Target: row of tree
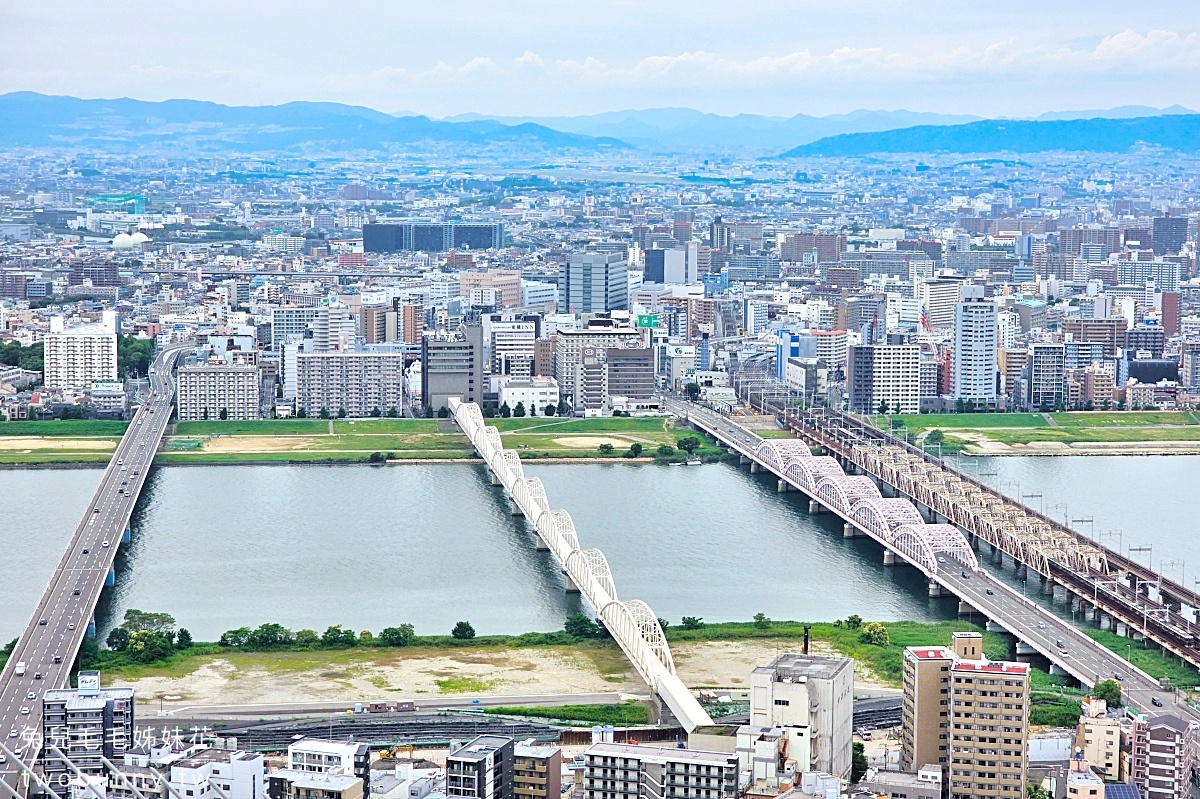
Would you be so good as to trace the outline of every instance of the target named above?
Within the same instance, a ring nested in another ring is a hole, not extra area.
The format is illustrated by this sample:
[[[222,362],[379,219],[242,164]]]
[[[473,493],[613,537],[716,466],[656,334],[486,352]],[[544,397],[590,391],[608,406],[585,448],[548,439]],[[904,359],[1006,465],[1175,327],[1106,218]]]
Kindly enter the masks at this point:
[[[853,614],[844,620],[835,620],[834,627],[843,628],[854,631],[859,631],[859,642],[879,646],[888,646],[890,642],[890,634],[885,624],[878,622],[865,622],[862,617],[857,614]]]
[[[165,659],[176,651],[192,647],[192,637],[187,629],[175,630],[175,620],[170,614],[147,612],[136,609],[127,609],[122,624],[112,629],[107,636],[106,644],[111,650],[128,654],[135,662],[149,663]]]

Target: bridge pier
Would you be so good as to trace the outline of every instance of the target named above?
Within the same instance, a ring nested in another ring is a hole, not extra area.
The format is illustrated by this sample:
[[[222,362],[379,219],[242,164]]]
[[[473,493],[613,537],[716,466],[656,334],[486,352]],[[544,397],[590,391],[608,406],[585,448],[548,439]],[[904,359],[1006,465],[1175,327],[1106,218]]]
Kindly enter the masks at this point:
[[[785,493],[796,490],[785,480],[781,478],[777,480],[777,492],[781,493]]]
[[[493,487],[502,486],[502,482],[495,472],[494,472],[489,469],[490,483]]]
[[[861,535],[858,530],[853,524],[846,522],[843,526],[843,538],[855,538]]]
[[[979,612],[978,610],[965,601],[960,600],[958,604],[958,615],[973,615]]]
[[[1124,622],[1120,621],[1116,621],[1114,631],[1118,636],[1123,637],[1128,637],[1129,630],[1127,626]]]
[[[565,581],[565,592],[568,594],[581,594],[581,591],[569,574],[564,573]]]
[[[931,578],[928,582],[928,596],[931,598],[942,598],[945,594],[942,585]]]
[[[511,515],[514,517],[522,517],[526,516],[514,499],[511,503]]]
[[[890,566],[903,565],[903,561],[897,557],[896,553],[889,549],[885,548],[883,551],[883,564],[886,566]]]
[[[1054,597],[1056,587],[1054,582],[1050,577],[1046,576],[1043,579],[1042,591],[1044,595]]]
[[[1015,651],[1018,656],[1028,656],[1040,654],[1036,648],[1022,641],[1016,640]]]
[[[820,503],[815,500],[810,500],[808,506],[808,512],[811,514],[819,514],[825,512],[825,508]]]
[[[993,547],[990,557],[992,563],[997,566],[1002,567],[1003,565],[1003,559],[1004,555],[1003,550],[997,547]]]
[[[115,585],[115,571],[111,568],[110,568],[105,578],[105,585],[110,587]]]
[[[1018,563],[1017,568],[1017,577],[1023,581],[1028,580],[1029,574],[1029,568],[1027,564],[1022,563]]]
[[[546,543],[540,535],[535,535],[535,551],[550,551],[551,549]]]
[[[85,637],[89,639],[94,639],[97,634],[97,625],[93,616],[88,623],[85,633]]]
[[[131,532],[130,528],[126,527],[123,532],[121,539],[122,543],[131,543]]]
[[[756,474],[760,472],[761,468],[757,461],[751,461],[749,466],[749,470],[751,474]]]
[[[991,632],[996,632],[1006,634],[1010,632],[998,622],[989,619],[985,624],[985,629]]]
[[[1065,587],[1051,582],[1049,594],[1053,597],[1053,601],[1058,602],[1065,602],[1068,597],[1067,592]]]
[[[748,465],[752,463],[752,459],[744,455],[739,454],[739,459],[738,461],[740,466],[744,466]]]

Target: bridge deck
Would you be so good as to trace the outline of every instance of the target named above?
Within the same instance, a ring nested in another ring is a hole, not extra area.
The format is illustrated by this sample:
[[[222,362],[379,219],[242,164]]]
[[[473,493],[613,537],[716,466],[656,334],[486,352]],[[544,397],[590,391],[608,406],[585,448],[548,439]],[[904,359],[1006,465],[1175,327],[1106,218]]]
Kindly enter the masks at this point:
[[[67,686],[73,664],[86,635],[94,632],[94,612],[129,524],[129,520],[155,454],[171,416],[174,390],[171,372],[181,349],[174,348],[161,351],[153,364],[150,400],[138,409],[112,457],[95,492],[22,636],[0,675],[0,737],[11,749],[18,740],[23,759],[31,763],[41,746],[41,694],[47,689]],[[17,663],[24,663],[24,675],[16,675]],[[16,729],[18,737],[10,737],[10,731]]]
[[[1169,692],[1159,689],[1157,681],[1089,637],[1085,633],[975,565],[969,567],[962,558],[943,553],[932,564],[906,551],[903,545],[864,514],[858,514],[812,483],[813,467],[797,468],[798,461],[832,461],[812,454],[807,444],[795,439],[763,439],[728,418],[702,407],[671,401],[671,409],[746,458],[766,468],[825,508],[837,515],[925,573],[928,578],[1004,628],[1018,640],[1039,652],[1052,664],[1087,686],[1120,672],[1128,704],[1147,712],[1153,712],[1152,697],[1161,697],[1170,702]],[[870,478],[846,477],[839,466],[836,473],[821,474],[821,488],[842,481]],[[961,532],[953,528],[964,546],[968,542]],[[1196,715],[1185,704],[1178,709]],[[884,501],[908,503],[903,498]],[[950,525],[925,525],[946,529]]]

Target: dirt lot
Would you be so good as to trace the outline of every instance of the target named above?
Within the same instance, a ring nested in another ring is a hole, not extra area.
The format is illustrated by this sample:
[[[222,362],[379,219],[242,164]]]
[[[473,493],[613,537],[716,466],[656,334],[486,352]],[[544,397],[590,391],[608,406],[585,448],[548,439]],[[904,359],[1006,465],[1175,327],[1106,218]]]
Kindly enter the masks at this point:
[[[294,653],[237,655],[206,660],[201,667],[181,678],[147,677],[131,681],[115,679],[114,684],[135,686],[140,701],[157,702],[164,696],[180,697],[166,704],[235,704],[346,700],[392,696],[405,698],[442,694],[538,694],[580,692],[613,692],[644,693],[647,689],[617,651],[544,647],[524,649],[502,648],[452,651],[424,649],[371,652],[358,656],[347,653]],[[750,642],[699,642],[673,646],[679,676],[692,687],[748,687],[750,669],[770,662],[783,649],[794,648],[795,642],[754,641]],[[856,673],[856,684],[864,688],[880,684],[867,675]],[[816,654],[832,654],[817,645]],[[321,663],[321,657],[338,661]]]
[[[315,438],[307,436],[219,436],[205,440],[201,450],[206,452],[233,453],[276,452],[298,450],[307,448],[317,443]]]
[[[20,451],[43,450],[94,450],[103,451],[115,449],[116,442],[108,440],[59,438],[49,437],[7,437],[0,437],[0,450],[16,450]]]
[[[630,439],[596,436],[580,436],[578,437],[563,437],[553,439],[556,444],[565,448],[584,449],[593,449],[604,444],[609,444],[616,448],[629,446]]]

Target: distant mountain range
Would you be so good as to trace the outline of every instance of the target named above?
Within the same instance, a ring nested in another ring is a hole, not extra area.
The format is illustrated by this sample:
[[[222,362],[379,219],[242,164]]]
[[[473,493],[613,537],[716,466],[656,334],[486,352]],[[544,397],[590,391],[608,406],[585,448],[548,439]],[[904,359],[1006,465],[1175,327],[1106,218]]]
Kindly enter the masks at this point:
[[[1120,119],[1098,118],[1063,120],[984,120],[961,125],[935,126],[926,125],[881,132],[841,134],[789,149],[780,157],[829,156],[859,156],[880,153],[983,153],[1004,152],[1027,153],[1057,151],[1123,152],[1140,145],[1190,152],[1200,151],[1200,114],[1189,112]]]
[[[506,124],[533,123],[556,130],[590,136],[612,137],[649,149],[673,152],[685,151],[694,152],[748,151],[776,153],[781,149],[843,133],[887,130],[918,125],[948,125],[978,120],[976,116],[897,111],[858,110],[848,113],[819,117],[801,114],[790,117],[776,117],[748,114],[722,116],[685,108],[660,108],[640,110],[627,110],[572,117],[489,117],[477,114],[465,114],[446,118],[446,121],[462,122],[489,119]]]
[[[81,146],[113,151],[131,151],[165,145],[177,150],[221,152],[262,152],[288,150],[340,152],[358,150],[381,151],[428,143],[474,146],[515,145],[546,149],[572,149],[628,148],[618,140],[560,131],[532,123],[511,125],[488,120],[453,122],[432,120],[423,116],[397,117],[367,108],[330,103],[296,102],[275,106],[230,106],[195,100],[151,102],[128,99],[97,100],[21,92],[0,95],[0,146]]]
[[[1200,150],[1200,114],[1179,106],[1161,109],[1136,105],[1097,111],[1055,112],[1030,120],[986,120],[971,116],[919,112],[862,110],[820,117],[800,114],[790,117],[752,115],[722,116],[684,108],[630,110],[571,117],[490,117],[471,113],[438,120],[418,115],[393,115],[362,107],[334,103],[296,102],[273,106],[231,106],[195,100],[152,102],[129,99],[93,100],[21,92],[0,95],[0,147],[78,146],[120,152],[143,151],[166,146],[177,152],[319,152],[386,151],[422,146],[471,148],[504,147],[510,152],[576,149],[593,150],[641,148],[664,152],[752,155],[856,155],[874,152],[1098,150],[1124,150],[1139,142],[1186,150]]]
[[[879,132],[921,126],[949,126],[981,121],[982,117],[924,112],[861,110],[821,117],[801,114],[790,117],[778,117],[749,114],[721,116],[684,108],[660,108],[641,110],[629,110],[571,117],[510,117],[469,114],[447,117],[445,121],[474,121],[489,119],[507,124],[532,123],[561,131],[593,136],[613,137],[642,147],[671,151],[714,152],[731,151],[771,153],[843,134]],[[1161,109],[1144,106],[1126,106],[1107,110],[1054,112],[1042,115],[1036,119],[1055,120],[1097,118],[1127,118],[1196,113],[1180,106]]]

